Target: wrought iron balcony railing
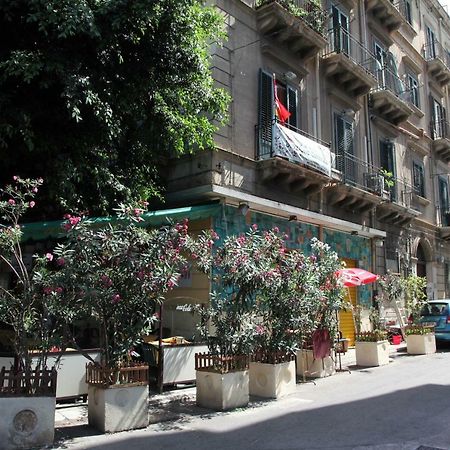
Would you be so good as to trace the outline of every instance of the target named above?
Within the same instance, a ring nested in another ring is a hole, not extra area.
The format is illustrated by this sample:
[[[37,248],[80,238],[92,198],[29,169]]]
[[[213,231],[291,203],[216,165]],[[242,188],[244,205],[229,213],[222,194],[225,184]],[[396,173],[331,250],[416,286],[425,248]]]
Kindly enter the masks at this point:
[[[388,68],[384,67],[378,66],[376,73],[376,77],[378,81],[378,87],[373,90],[388,90],[395,94],[395,95],[403,100],[409,99],[410,94],[405,88],[403,81],[399,77],[398,75]]]
[[[430,126],[431,133],[432,137],[433,140],[440,139],[450,139],[450,128],[449,123],[445,120],[434,120],[436,121],[431,121]]]
[[[412,200],[413,189],[412,185],[405,181],[386,174],[382,168],[370,164],[347,152],[336,155],[335,162],[335,167],[341,174],[342,180],[345,184],[354,186],[365,191],[378,195],[388,201],[394,202],[403,206],[410,208]]]
[[[440,60],[450,69],[450,57],[448,53],[444,47],[436,40],[434,40],[425,45],[423,50],[423,54],[426,61],[430,61],[436,59]]]
[[[370,51],[346,30],[342,27],[336,27],[328,31],[328,44],[324,52],[324,56],[333,53],[343,54],[356,64],[364,69],[373,76],[376,76],[376,72],[378,65],[376,58]]]
[[[436,211],[437,215],[438,225],[442,227],[449,227],[450,225],[450,205],[437,205],[436,207]]]
[[[253,3],[255,8],[276,2],[288,11],[294,16],[300,19],[310,26],[314,30],[322,34],[325,34],[325,25],[329,15],[326,10],[321,7],[320,2],[308,0],[257,0]]]

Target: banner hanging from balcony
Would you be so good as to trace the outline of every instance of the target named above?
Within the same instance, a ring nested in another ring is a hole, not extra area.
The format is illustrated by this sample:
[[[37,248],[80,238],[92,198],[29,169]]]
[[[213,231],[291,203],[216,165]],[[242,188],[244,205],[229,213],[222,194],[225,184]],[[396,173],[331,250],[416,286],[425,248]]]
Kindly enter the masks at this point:
[[[274,128],[273,151],[274,156],[279,156],[315,169],[331,177],[332,158],[331,153],[329,148],[305,136],[275,122]]]

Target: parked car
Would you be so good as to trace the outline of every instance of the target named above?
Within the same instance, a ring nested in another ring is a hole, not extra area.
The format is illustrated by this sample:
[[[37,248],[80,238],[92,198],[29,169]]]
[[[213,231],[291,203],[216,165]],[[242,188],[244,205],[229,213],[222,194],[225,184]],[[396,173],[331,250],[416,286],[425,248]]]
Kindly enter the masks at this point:
[[[421,323],[435,323],[435,336],[436,340],[446,341],[450,341],[450,299],[443,299],[439,300],[431,300],[423,307],[421,314]]]

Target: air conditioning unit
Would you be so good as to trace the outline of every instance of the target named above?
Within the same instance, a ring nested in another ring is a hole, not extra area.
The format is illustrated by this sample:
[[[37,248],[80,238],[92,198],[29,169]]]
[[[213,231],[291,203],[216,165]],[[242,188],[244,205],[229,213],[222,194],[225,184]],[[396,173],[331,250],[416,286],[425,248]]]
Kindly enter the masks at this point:
[[[368,189],[370,191],[378,195],[382,195],[384,193],[385,189],[385,181],[383,176],[377,173],[365,173],[364,175],[364,179],[365,185]]]

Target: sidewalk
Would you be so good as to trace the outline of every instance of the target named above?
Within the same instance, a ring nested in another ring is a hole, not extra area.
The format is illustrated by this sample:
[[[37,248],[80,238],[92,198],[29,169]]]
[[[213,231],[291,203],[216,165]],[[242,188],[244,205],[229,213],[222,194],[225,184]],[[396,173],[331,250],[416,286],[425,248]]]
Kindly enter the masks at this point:
[[[149,396],[149,424],[178,420],[182,415],[187,413],[196,415],[203,414],[209,411],[195,406],[195,398],[196,390],[194,385],[190,387],[181,387],[171,390],[166,391],[162,394],[154,394]],[[55,424],[57,438],[71,435],[70,428],[74,427],[78,428],[83,427],[94,433],[96,432],[88,427],[88,419],[87,404],[80,401],[73,403],[67,403],[57,404],[55,418]],[[350,349],[346,354],[341,355],[341,363],[342,371],[337,371],[335,376],[339,376],[355,370],[362,370],[356,366],[356,358],[354,349]],[[391,345],[390,352],[390,359],[393,360],[406,354],[406,343],[403,342],[399,345]],[[250,404],[261,404],[265,400],[257,399],[251,399]],[[318,383],[320,379],[308,379],[306,382]],[[302,383],[301,376],[298,380],[300,386]],[[336,365],[339,369],[339,361],[336,359]]]

